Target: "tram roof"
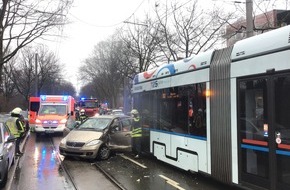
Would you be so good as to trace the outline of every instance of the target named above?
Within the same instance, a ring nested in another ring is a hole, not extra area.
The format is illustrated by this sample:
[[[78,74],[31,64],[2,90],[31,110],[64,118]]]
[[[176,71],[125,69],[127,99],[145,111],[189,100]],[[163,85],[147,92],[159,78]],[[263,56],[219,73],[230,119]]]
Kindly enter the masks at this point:
[[[231,55],[231,60],[236,61],[249,58],[287,49],[290,49],[290,25],[277,29],[255,36],[237,42],[233,47]],[[198,55],[194,55],[188,58],[183,59],[175,62],[171,62],[167,64],[163,64],[156,68],[137,74],[134,79],[134,84],[136,84],[160,78],[194,70],[206,68],[210,65],[212,57],[214,50],[209,51],[200,53]]]
[[[286,26],[281,28],[269,31],[269,32],[255,36],[239,41],[234,45],[233,50],[231,56],[232,61],[235,61],[248,58],[266,54],[273,52],[282,50],[289,49],[290,45],[290,26]]]
[[[214,51],[215,50],[211,50],[211,51],[204,52],[197,55],[194,55],[188,58],[183,59],[175,62],[170,62],[167,64],[163,64],[156,68],[137,74],[134,79],[134,84],[138,84],[138,83],[167,76],[173,75],[184,72],[187,72],[191,70],[195,70],[205,68],[209,66],[211,61],[212,55]]]

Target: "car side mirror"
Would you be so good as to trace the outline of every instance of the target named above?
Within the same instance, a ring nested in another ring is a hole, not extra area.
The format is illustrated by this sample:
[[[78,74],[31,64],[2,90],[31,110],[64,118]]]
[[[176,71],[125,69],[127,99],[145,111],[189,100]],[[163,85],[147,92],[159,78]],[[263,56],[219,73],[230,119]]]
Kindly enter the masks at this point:
[[[112,125],[111,130],[113,132],[119,131],[119,125]]]

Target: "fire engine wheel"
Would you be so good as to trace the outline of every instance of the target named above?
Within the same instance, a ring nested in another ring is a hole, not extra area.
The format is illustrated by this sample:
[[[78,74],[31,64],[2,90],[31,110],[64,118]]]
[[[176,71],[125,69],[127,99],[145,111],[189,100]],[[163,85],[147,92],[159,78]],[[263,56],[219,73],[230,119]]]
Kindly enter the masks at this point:
[[[106,146],[104,145],[102,146],[101,146],[98,153],[98,157],[100,160],[104,160],[108,159],[111,153],[110,149]]]

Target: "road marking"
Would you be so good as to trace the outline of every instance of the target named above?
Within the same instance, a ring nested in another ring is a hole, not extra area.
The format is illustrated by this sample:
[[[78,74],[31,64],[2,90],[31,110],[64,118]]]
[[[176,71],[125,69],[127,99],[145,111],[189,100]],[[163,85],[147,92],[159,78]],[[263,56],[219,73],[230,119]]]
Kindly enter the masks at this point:
[[[185,189],[179,186],[179,183],[163,175],[159,175],[159,176],[167,181],[165,182],[176,188],[180,190],[185,190]]]
[[[143,168],[147,168],[148,167],[144,165],[128,157],[124,155],[119,155],[123,158],[129,160],[137,165],[138,165]]]

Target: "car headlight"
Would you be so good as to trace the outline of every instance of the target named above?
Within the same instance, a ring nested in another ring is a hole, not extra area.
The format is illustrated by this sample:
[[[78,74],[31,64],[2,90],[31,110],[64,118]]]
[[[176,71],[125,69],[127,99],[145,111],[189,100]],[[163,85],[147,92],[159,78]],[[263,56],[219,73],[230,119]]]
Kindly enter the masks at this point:
[[[102,141],[98,140],[94,140],[90,141],[90,142],[85,145],[87,146],[94,146],[100,143]]]
[[[67,119],[64,119],[60,120],[61,125],[62,124],[65,124],[67,121]]]
[[[61,144],[65,145],[66,143],[66,138],[63,138],[60,143]]]
[[[34,121],[39,124],[41,123],[41,120],[37,119]]]

